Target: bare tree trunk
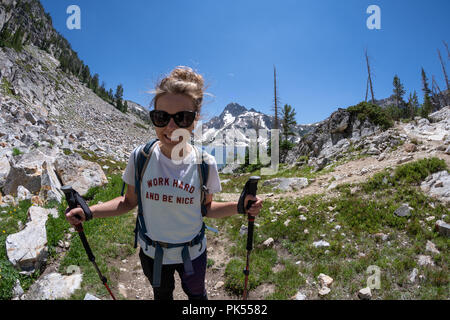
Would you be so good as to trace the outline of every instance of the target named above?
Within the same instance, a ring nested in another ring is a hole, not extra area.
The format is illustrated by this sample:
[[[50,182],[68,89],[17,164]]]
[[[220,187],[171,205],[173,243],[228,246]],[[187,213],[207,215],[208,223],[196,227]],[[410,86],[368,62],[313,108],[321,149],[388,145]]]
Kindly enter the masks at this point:
[[[273,128],[275,129],[279,129],[278,111],[278,105],[277,107],[278,101],[277,91],[276,78],[276,69],[274,65],[274,98],[275,118],[275,122]]]
[[[369,60],[367,52],[367,48],[365,51],[365,55],[367,67],[368,73],[368,77],[371,93],[372,99],[372,103],[375,103],[373,88],[371,73],[370,64],[369,65]]]
[[[446,48],[448,56],[448,60],[450,60],[450,53],[447,43],[444,41],[443,40],[444,45]]]
[[[441,89],[440,88],[435,79],[434,75],[432,75],[432,88],[433,98],[435,98],[435,101],[440,104],[440,99],[443,99],[444,105],[447,105],[447,102],[446,95],[442,93]]]
[[[369,78],[367,78],[366,85],[366,91],[365,98],[365,102],[367,102],[368,95],[369,83]]]
[[[437,49],[438,54],[441,65],[443,72],[446,83],[447,89],[448,90],[450,89],[449,84],[448,78],[445,67],[444,63],[443,63],[441,55],[439,49]]]

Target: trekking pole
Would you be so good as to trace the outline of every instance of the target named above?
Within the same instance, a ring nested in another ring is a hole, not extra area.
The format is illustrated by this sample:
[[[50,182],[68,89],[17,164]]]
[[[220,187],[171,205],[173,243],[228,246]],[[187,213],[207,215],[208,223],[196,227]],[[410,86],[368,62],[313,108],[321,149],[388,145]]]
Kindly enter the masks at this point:
[[[245,279],[244,286],[243,300],[247,300],[247,293],[248,279],[250,271],[249,268],[250,258],[250,254],[253,247],[253,234],[255,217],[247,213],[248,222],[247,245],[246,247],[247,251],[246,266],[244,270]],[[257,188],[257,184],[261,177],[255,176],[251,176],[245,185],[240,197],[238,204],[238,212],[244,214],[245,214],[244,205],[244,200],[247,195],[251,195],[256,196]],[[245,209],[248,210],[255,201],[249,200]]]
[[[107,278],[103,276],[97,265],[95,261],[95,257],[93,254],[86,237],[83,228],[82,224],[81,222],[75,226],[75,228],[79,235],[84,248],[87,254],[89,259],[92,263],[100,279],[108,291],[114,301],[116,299],[107,284]],[[79,204],[84,212],[86,217],[89,216],[93,216],[87,204],[84,199],[80,196],[78,192],[74,190],[71,186],[63,186],[61,189],[64,193],[70,209],[77,208]],[[80,220],[81,220],[81,216],[77,215],[75,216]]]

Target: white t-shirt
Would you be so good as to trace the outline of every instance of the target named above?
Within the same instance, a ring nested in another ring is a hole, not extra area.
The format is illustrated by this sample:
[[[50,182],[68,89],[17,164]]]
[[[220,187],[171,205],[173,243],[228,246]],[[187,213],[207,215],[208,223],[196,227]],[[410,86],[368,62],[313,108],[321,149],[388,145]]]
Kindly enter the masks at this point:
[[[149,162],[143,176],[141,190],[141,196],[145,225],[147,229],[147,236],[154,240],[169,243],[181,243],[190,241],[200,232],[203,222],[200,200],[201,196],[199,173],[197,161],[197,153],[191,145],[191,151],[181,163],[177,163],[166,157],[161,151],[157,141]],[[220,192],[221,186],[215,158],[204,152],[205,161],[209,164],[208,180],[206,184],[209,194]],[[182,263],[181,251],[183,247],[169,248],[164,248],[163,264],[169,264]],[[126,184],[134,186],[135,182],[135,171],[134,154],[138,148],[136,148],[131,154],[126,168],[122,178]],[[206,235],[201,243],[188,248],[192,260],[201,255],[206,248]],[[149,245],[146,251],[146,243],[138,236],[140,246],[149,257],[154,258],[155,247]]]

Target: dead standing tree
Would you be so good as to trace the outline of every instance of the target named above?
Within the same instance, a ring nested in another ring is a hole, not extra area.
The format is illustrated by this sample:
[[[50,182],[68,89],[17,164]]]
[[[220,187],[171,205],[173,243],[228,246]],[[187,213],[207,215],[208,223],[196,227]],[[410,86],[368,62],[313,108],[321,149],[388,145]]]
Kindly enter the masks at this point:
[[[439,49],[437,49],[438,54],[441,65],[443,71],[445,82],[446,82],[447,90],[450,90],[449,86],[449,82],[447,74],[445,67],[445,65],[442,59]]]
[[[368,54],[366,48],[365,52],[365,56],[367,68],[368,74],[368,82],[366,88],[366,100],[367,102],[368,87],[370,87],[371,95],[372,99],[371,101],[374,105],[375,101],[373,89],[372,77]]]
[[[279,123],[278,114],[279,116],[278,106],[279,98],[277,94],[277,90],[276,75],[276,69],[274,65],[274,115],[275,119],[274,122],[273,129],[279,129]]]
[[[433,102],[439,106],[440,105],[447,105],[447,99],[446,95],[442,92],[438,84],[435,79],[434,75],[432,75],[432,98]]]
[[[448,57],[448,60],[450,60],[450,53],[447,43],[444,41],[443,40],[444,45],[446,48],[447,53]]]

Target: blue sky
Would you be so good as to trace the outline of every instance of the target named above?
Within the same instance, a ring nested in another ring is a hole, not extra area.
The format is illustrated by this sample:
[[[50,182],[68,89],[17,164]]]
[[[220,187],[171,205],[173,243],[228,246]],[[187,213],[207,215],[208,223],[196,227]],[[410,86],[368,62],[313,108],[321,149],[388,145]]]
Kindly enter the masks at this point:
[[[366,1],[362,0],[281,0],[277,1],[197,0],[188,1],[172,0],[163,1],[147,0],[41,0],[45,10],[52,16],[54,26],[70,43],[79,56],[90,68],[92,74],[98,73],[108,88],[115,88],[121,82],[124,87],[124,97],[147,107],[152,97],[147,91],[153,88],[157,80],[178,65],[191,66],[202,74],[209,86],[207,91],[214,96],[205,98],[203,114],[205,120],[220,113],[228,103],[233,102],[268,113],[273,111],[273,65],[277,67],[278,89],[281,105],[290,104],[295,108],[299,124],[318,122],[326,118],[335,110],[357,104],[365,98],[367,74],[364,57],[364,48],[368,50],[373,71],[375,98],[380,99],[392,95],[392,79],[397,73],[408,94],[415,89],[422,101],[420,70],[423,66],[429,79],[433,74],[442,90],[445,86],[436,50],[439,48],[448,68],[447,52],[442,41],[449,43],[450,19],[450,0],[417,1],[413,0]],[[81,10],[81,30],[69,30],[66,25],[68,5],[78,5]],[[371,5],[378,5],[381,10],[381,30],[369,30],[365,24],[370,15],[365,10]]]

